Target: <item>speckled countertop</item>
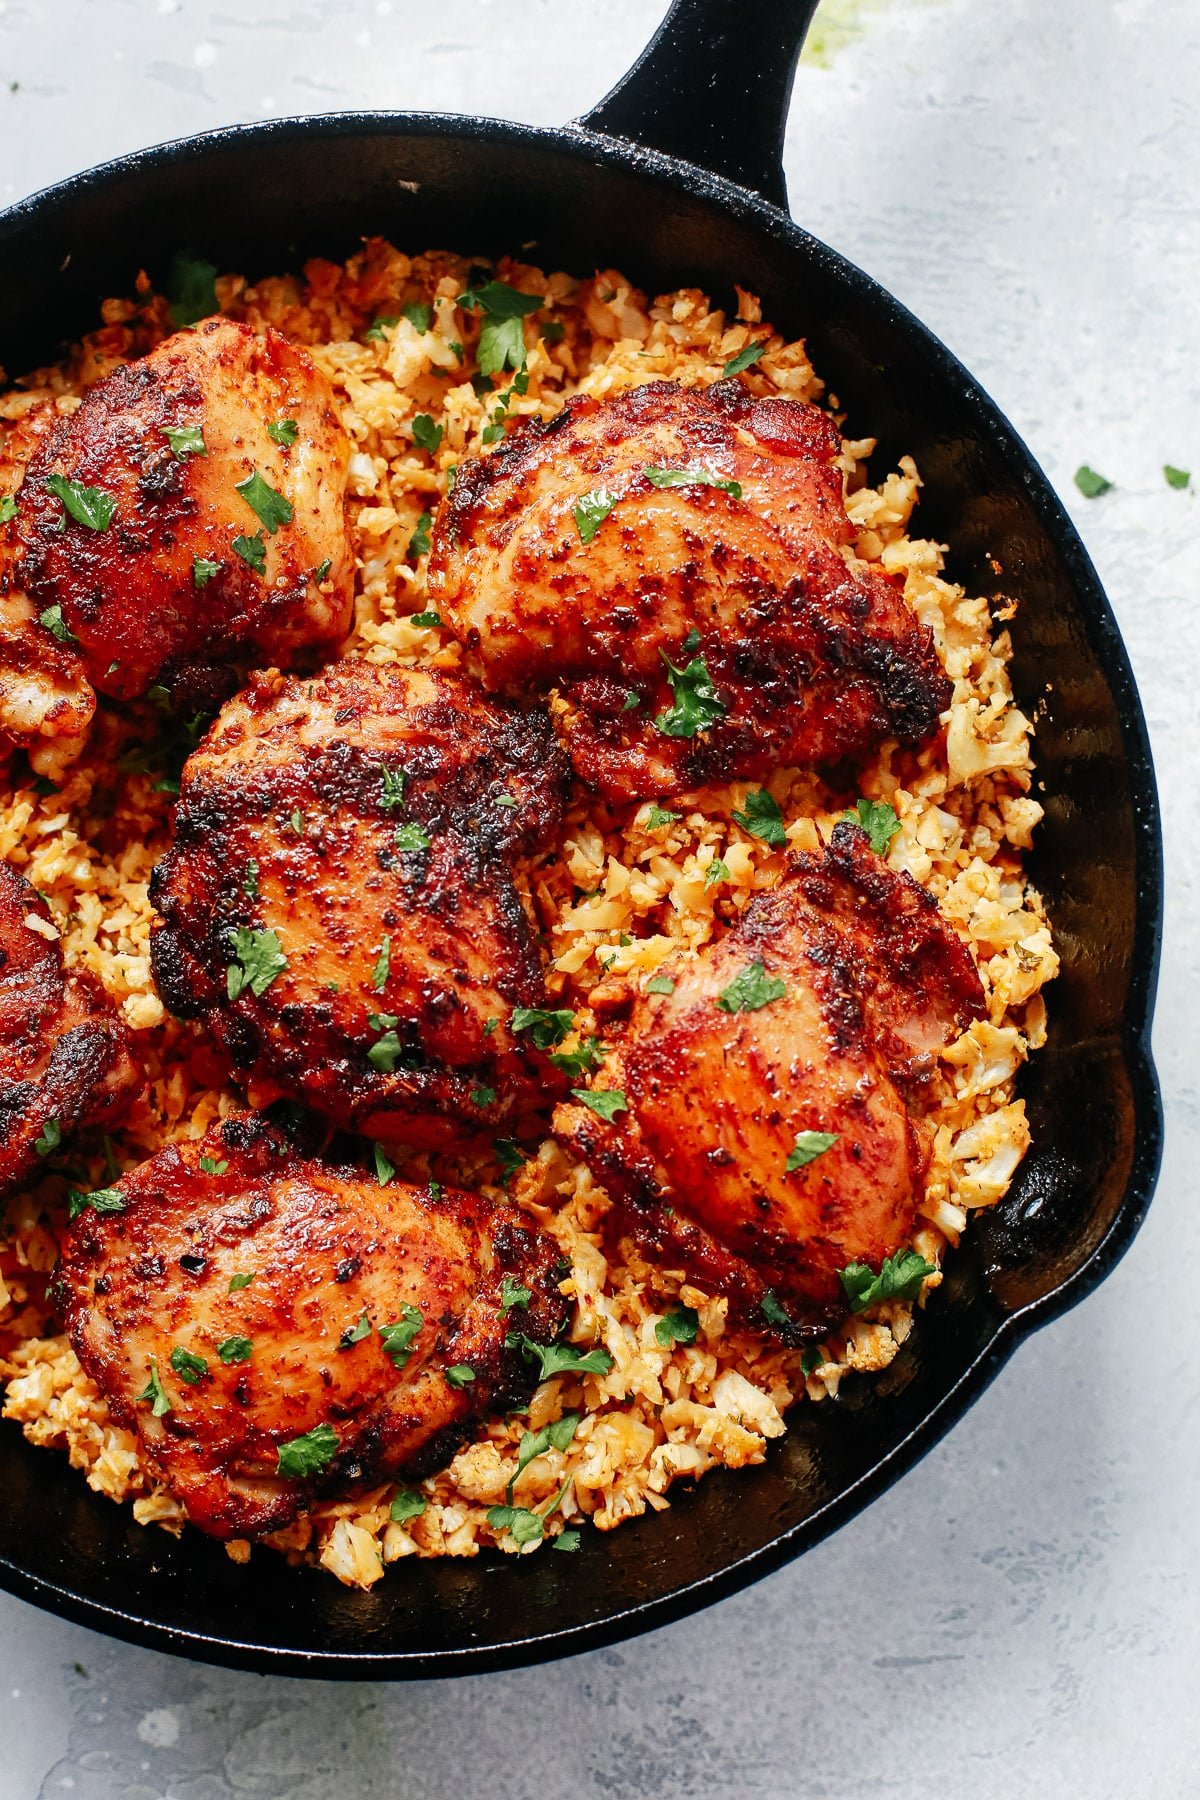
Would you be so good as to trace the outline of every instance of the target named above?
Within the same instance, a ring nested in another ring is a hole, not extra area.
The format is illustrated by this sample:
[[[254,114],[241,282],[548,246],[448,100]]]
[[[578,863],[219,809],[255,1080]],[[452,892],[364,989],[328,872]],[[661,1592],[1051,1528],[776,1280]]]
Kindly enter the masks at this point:
[[[1156,1037],[1170,1125],[1161,1189],[1139,1241],[1096,1296],[1030,1341],[962,1424],[901,1485],[801,1562],[720,1607],[643,1640],[540,1670],[407,1687],[314,1685],[215,1671],[113,1643],[0,1596],[0,1795],[6,1800],[403,1800],[722,1796],[1008,1800],[1047,1794],[1137,1800],[1200,1794],[1200,1606],[1200,1378],[1189,1311],[1200,1225],[1191,1189],[1200,1143],[1195,1053],[1200,1012],[1200,812],[1197,638],[1200,496],[1167,488],[1162,463],[1200,470],[1200,6],[1184,0],[825,0],[819,58],[801,66],[786,153],[795,214],[890,287],[962,356],[1033,446],[1080,525],[1126,633],[1157,749],[1168,841],[1167,939]],[[0,201],[114,153],[230,120],[364,105],[476,110],[553,123],[583,109],[625,68],[662,13],[658,0],[0,0]],[[1117,484],[1102,500],[1082,500],[1070,476],[1086,460]]]

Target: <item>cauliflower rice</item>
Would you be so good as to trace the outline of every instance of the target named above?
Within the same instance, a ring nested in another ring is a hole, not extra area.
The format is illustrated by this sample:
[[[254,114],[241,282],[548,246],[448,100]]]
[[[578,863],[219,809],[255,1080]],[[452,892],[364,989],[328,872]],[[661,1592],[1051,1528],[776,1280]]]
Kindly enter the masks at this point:
[[[529,1461],[515,1483],[515,1505],[542,1510],[561,1493],[541,1544],[589,1520],[604,1531],[667,1502],[673,1481],[763,1461],[792,1404],[835,1399],[844,1373],[886,1368],[913,1328],[914,1305],[891,1301],[850,1319],[814,1351],[787,1350],[726,1326],[726,1302],[690,1287],[683,1272],[651,1266],[628,1243],[609,1261],[600,1229],[610,1201],[585,1168],[548,1139],[509,1180],[510,1197],[556,1238],[571,1266],[572,1341],[603,1344],[615,1360],[606,1375],[562,1375],[539,1386],[526,1416],[488,1421],[445,1469],[420,1484],[425,1511],[398,1524],[389,1517],[395,1483],[322,1504],[265,1542],[363,1589],[401,1558],[538,1550],[487,1521],[516,1472],[519,1439],[573,1409],[583,1414],[572,1442]],[[527,390],[478,394],[471,381],[478,318],[456,306],[472,265],[446,253],[412,257],[374,240],[344,267],[313,260],[300,278],[218,281],[221,309],[304,343],[333,384],[352,443],[351,508],[359,571],[351,653],[455,669],[460,651],[442,630],[409,622],[424,606],[424,527],[456,462],[497,440],[507,419],[552,414],[577,391],[601,397],[660,378],[705,385],[751,343],[766,347],[742,377],[753,391],[815,402],[823,393],[802,341],[786,342],[763,323],[756,299],[739,289],[736,319],[690,288],[649,301],[612,269],[583,281],[506,259],[495,276],[548,301],[526,324]],[[1022,858],[1043,810],[1031,795],[1030,721],[1012,704],[1008,608],[995,608],[942,578],[943,546],[908,534],[921,480],[909,457],[873,485],[866,471],[872,440],[846,441],[841,461],[857,556],[902,579],[907,602],[932,631],[955,694],[942,733],[916,753],[888,744],[862,774],[861,795],[892,804],[900,820],[887,859],[928,888],[973,949],[988,1009],[945,1053],[927,1094],[933,1148],[913,1246],[935,1266],[978,1209],[1003,1196],[1029,1141],[1023,1101],[1013,1097],[1018,1068],[1046,1036],[1042,987],[1058,968],[1042,901],[1022,876]],[[120,708],[101,702],[84,756],[63,771],[43,751],[0,772],[0,852],[48,897],[69,966],[91,969],[140,1039],[148,1085],[112,1142],[84,1138],[69,1161],[74,1179],[94,1185],[245,1105],[197,1029],[167,1017],[150,978],[148,878],[170,842],[171,780],[184,747],[149,703]],[[680,817],[652,828],[649,806],[610,806],[576,790],[557,849],[524,867],[524,898],[548,946],[550,1004],[575,1007],[582,1030],[597,1029],[588,998],[608,974],[644,976],[681,949],[702,947],[782,872],[786,855],[748,835],[730,818],[753,784],[731,783],[673,800]],[[65,1217],[66,1175],[52,1172],[10,1201],[0,1246],[0,1378],[7,1382],[3,1411],[33,1443],[65,1451],[93,1489],[178,1533],[183,1511],[140,1465],[135,1436],[117,1425],[46,1308],[45,1289]],[[106,303],[103,324],[62,366],[40,371],[0,397],[0,421],[10,422],[48,395],[69,412],[84,387],[149,348],[170,328],[165,304],[141,277],[138,299]],[[791,850],[816,849],[847,804],[808,770],[779,769],[766,784],[782,809]],[[491,1164],[408,1157],[401,1173],[483,1183]],[[654,1325],[680,1302],[700,1315],[694,1344],[660,1345]],[[411,420],[425,411],[445,428],[432,458],[413,449]],[[431,329],[421,332],[404,307],[431,306]],[[252,1554],[240,1540],[227,1546],[236,1562]],[[729,873],[705,883],[714,857]]]

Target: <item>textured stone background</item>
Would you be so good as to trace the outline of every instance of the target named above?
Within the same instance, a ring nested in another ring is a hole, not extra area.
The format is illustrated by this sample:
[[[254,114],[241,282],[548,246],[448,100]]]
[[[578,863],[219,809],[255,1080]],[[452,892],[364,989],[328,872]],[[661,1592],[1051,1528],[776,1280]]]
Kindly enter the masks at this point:
[[[711,1795],[1005,1799],[1052,1794],[1133,1800],[1200,1794],[1198,1377],[1190,1310],[1200,1239],[1191,1189],[1197,1144],[1198,873],[1195,495],[1166,488],[1163,461],[1200,470],[1200,217],[1200,7],[1182,0],[825,0],[819,57],[801,68],[787,148],[795,214],[891,287],[966,360],[1033,446],[1076,517],[1118,612],[1139,676],[1161,767],[1168,850],[1167,945],[1157,1039],[1171,1126],[1161,1190],[1139,1242],[1100,1293],[1026,1346],[965,1422],[897,1489],[797,1565],[717,1609],[646,1639],[543,1670],[404,1688],[316,1686],[214,1671],[115,1644],[0,1597],[0,1795],[101,1800],[437,1800],[462,1794],[626,1800]],[[6,201],[117,151],[235,119],[369,104],[487,111],[551,123],[582,109],[627,65],[663,10],[655,0],[47,0],[0,0],[0,199]],[[1070,473],[1086,459],[1118,484],[1103,500],[1081,500]]]

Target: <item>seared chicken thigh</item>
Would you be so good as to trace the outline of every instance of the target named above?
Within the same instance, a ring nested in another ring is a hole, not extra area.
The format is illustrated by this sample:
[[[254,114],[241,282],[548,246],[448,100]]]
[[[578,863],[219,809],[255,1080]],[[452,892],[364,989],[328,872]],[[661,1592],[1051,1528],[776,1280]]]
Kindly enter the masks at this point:
[[[307,648],[330,647],[347,631],[352,607],[353,560],[344,516],[349,443],[337,417],[331,389],[306,353],[269,328],[262,336],[232,320],[216,318],[167,339],[143,359],[121,367],[88,391],[75,415],[58,421],[28,461],[15,524],[23,552],[23,581],[39,613],[57,607],[58,631],[77,641],[88,679],[102,693],[129,699],[159,683],[185,705],[202,705],[230,689],[232,668],[256,662],[289,665]]]
[[[140,1075],[129,1033],[100,988],[88,975],[65,972],[58,933],[45,902],[21,875],[0,860],[0,1197],[24,1179],[78,1127],[112,1122],[126,1106]]]
[[[555,1127],[623,1202],[642,1241],[699,1282],[731,1295],[743,1314],[797,1336],[819,1332],[847,1310],[838,1272],[853,1262],[877,1266],[904,1242],[913,1224],[927,1163],[927,1144],[907,1102],[938,1052],[982,1007],[982,988],[969,953],[923,889],[881,862],[858,827],[842,822],[822,856],[801,855],[780,885],[754,899],[729,935],[692,958],[668,965],[674,991],[641,995],[603,1070],[601,1090],[619,1090],[618,1102],[599,1102],[610,1123],[583,1104],[560,1107]]]
[[[232,1118],[200,1141],[168,1146],[79,1213],[66,1240],[54,1288],[77,1353],[120,1421],[136,1431],[150,1464],[200,1528],[222,1537],[260,1533],[283,1525],[320,1491],[370,1479],[424,1473],[449,1457],[480,1417],[521,1403],[532,1389],[529,1360],[504,1341],[510,1332],[549,1344],[566,1323],[555,1245],[509,1208],[493,1209],[477,1195],[432,1184],[422,1189],[303,1159],[262,1122]]]
[[[467,647],[472,665],[491,688],[511,693],[556,687],[572,711],[566,742],[578,772],[608,796],[644,798],[794,762],[825,763],[868,752],[889,736],[916,743],[933,730],[951,695],[929,634],[882,571],[848,563],[843,554],[853,535],[842,501],[838,427],[818,408],[776,398],[756,399],[732,378],[703,391],[659,381],[602,402],[576,395],[552,421],[519,427],[495,453],[459,465],[453,492],[438,511],[429,570],[429,598]]]
[[[566,772],[545,718],[496,702],[455,676],[346,660],[311,682],[264,678],[227,705],[184,769],[172,850],[156,872],[151,895],[162,917],[151,943],[155,976],[164,1001],[177,1015],[201,1018],[252,1082],[255,1101],[298,1095],[345,1126],[426,1146],[452,1143],[473,1126],[494,1128],[521,1106],[563,1091],[555,1070],[512,1022],[513,1009],[545,1004],[541,957],[511,877],[514,858],[541,845],[557,824]]]

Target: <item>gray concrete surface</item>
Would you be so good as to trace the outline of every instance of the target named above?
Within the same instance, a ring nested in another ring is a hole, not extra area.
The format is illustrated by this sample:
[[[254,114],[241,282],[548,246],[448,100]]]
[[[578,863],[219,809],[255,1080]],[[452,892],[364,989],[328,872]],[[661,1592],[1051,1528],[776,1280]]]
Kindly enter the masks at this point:
[[[1139,1242],[1099,1294],[1027,1345],[969,1418],[899,1488],[798,1565],[705,1615],[630,1645],[538,1671],[405,1688],[312,1686],[213,1671],[120,1646],[0,1598],[0,1795],[95,1800],[437,1800],[465,1794],[671,1800],[685,1796],[1013,1800],[1048,1794],[1145,1800],[1200,1794],[1198,1374],[1189,1306],[1200,1250],[1195,1203],[1200,826],[1196,654],[1198,497],[1165,486],[1163,462],[1200,470],[1200,217],[1200,8],[1191,0],[833,0],[826,64],[801,69],[787,146],[795,213],[893,288],[963,356],[1034,446],[1081,527],[1118,611],[1142,685],[1164,786],[1169,879],[1167,941],[1157,1041],[1171,1124],[1161,1190]],[[624,67],[661,13],[661,0],[404,0],[0,0],[0,197],[6,200],[119,150],[231,119],[368,104],[476,109],[552,122],[583,108]],[[1103,500],[1083,501],[1070,475],[1086,459],[1118,484]]]

